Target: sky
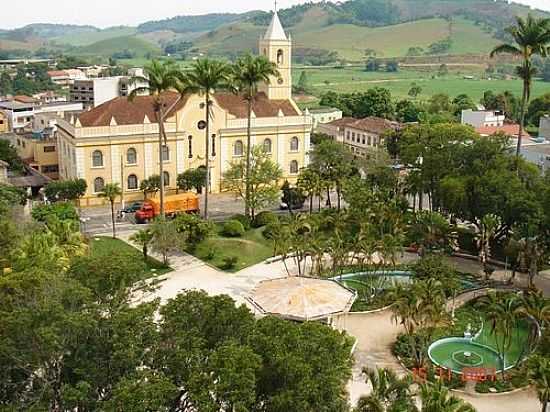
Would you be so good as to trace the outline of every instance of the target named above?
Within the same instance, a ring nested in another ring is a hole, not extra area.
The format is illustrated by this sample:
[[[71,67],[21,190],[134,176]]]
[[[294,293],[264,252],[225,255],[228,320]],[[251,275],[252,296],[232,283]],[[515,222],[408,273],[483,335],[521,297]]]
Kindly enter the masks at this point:
[[[0,0],[9,3],[8,7],[2,7],[2,15],[0,19],[0,29],[10,29],[23,26],[31,23],[49,23],[88,24],[103,28],[120,25],[136,25],[145,21],[161,19],[178,15],[193,15],[217,12],[240,12],[259,9],[266,10],[271,10],[274,4],[273,0],[205,0],[201,1],[191,0],[28,0],[24,1],[10,0]],[[550,11],[550,0],[514,0],[518,2]],[[303,0],[278,0],[278,8],[284,8],[297,4],[306,2]]]

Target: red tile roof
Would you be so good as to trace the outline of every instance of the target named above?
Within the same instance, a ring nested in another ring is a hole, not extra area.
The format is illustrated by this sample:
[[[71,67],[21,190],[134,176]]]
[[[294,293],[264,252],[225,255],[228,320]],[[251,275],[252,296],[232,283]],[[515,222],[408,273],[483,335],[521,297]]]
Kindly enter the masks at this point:
[[[501,132],[508,136],[517,137],[519,133],[519,124],[507,124],[502,126],[495,126],[479,127],[475,129],[477,133],[483,136],[490,136],[495,134]],[[530,135],[524,130],[522,136],[530,139]]]
[[[377,134],[380,134],[384,132],[389,129],[394,129],[399,127],[400,123],[382,118],[376,117],[367,117],[358,120],[346,126],[360,130]]]
[[[56,70],[52,71],[48,71],[47,73],[49,77],[68,77],[68,73],[65,71],[59,70]]]
[[[342,117],[342,118],[334,120],[330,122],[326,123],[326,125],[338,127],[342,127],[347,126],[358,120],[352,117]]]
[[[142,124],[146,115],[151,123],[157,122],[153,107],[153,96],[137,96],[133,101],[129,101],[127,97],[119,97],[102,104],[86,112],[82,113],[79,117],[80,122],[83,127],[109,126],[113,117],[118,125]],[[269,100],[264,93],[260,93],[253,103],[253,111],[257,117],[277,117],[280,109],[285,116],[300,115],[289,100]],[[246,118],[247,114],[246,101],[240,96],[229,93],[215,93],[214,98],[222,108],[238,118]],[[172,106],[179,96],[174,92],[168,92],[164,94],[167,108]],[[176,106],[169,115],[180,109],[185,105],[187,98],[183,98]]]
[[[15,97],[14,95],[14,100],[23,103],[35,103],[37,100],[34,98],[29,96],[23,95],[16,95]]]

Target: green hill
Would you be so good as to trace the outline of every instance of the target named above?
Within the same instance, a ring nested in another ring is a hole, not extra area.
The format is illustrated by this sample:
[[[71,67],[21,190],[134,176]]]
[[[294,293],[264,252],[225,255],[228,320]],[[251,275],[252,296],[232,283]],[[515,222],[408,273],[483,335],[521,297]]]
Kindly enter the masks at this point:
[[[81,47],[76,49],[72,54],[85,56],[86,55],[102,56],[109,57],[116,53],[127,51],[135,57],[143,57],[149,54],[160,54],[160,49],[154,45],[142,39],[132,36],[122,36],[96,42],[87,46]]]
[[[76,46],[87,46],[100,41],[107,40],[118,37],[131,36],[136,33],[136,28],[132,27],[121,26],[117,27],[113,27],[101,30],[67,34],[52,38],[53,42],[63,45]]]

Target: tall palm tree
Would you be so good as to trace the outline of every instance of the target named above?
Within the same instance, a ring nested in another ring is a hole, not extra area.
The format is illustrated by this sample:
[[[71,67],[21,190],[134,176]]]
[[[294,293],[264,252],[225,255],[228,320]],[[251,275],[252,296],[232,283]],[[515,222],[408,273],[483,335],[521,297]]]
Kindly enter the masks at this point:
[[[412,382],[410,375],[400,378],[390,369],[385,368],[379,369],[368,369],[364,368],[363,372],[367,377],[367,382],[371,382],[372,390],[368,396],[362,396],[359,400],[355,412],[382,412],[400,410],[417,411],[413,398],[410,391],[410,386]]]
[[[164,93],[168,91],[175,89],[178,83],[179,73],[179,69],[173,62],[169,61],[161,62],[157,60],[153,60],[144,67],[145,76],[137,76],[131,79],[133,84],[146,84],[146,86],[140,86],[135,88],[129,95],[129,101],[133,101],[138,95],[146,93],[153,96],[153,109],[155,113],[159,127],[158,149],[159,153],[160,199],[160,214],[164,217],[164,192],[165,188],[164,181],[163,152],[163,139],[165,145],[167,140],[164,125],[167,116],[179,102],[180,96],[168,108]]]
[[[415,214],[414,220],[410,228],[410,235],[418,247],[418,252],[421,257],[426,253],[438,252],[442,251],[451,252],[457,247],[457,236],[452,225],[447,220],[444,216],[437,212],[425,211],[420,211]]]
[[[230,66],[223,62],[215,60],[205,59],[199,59],[192,64],[191,69],[180,76],[180,93],[195,93],[204,96],[205,122],[205,155],[206,177],[206,188],[204,196],[204,218],[208,219],[208,196],[210,188],[210,168],[209,164],[210,138],[210,120],[212,116],[211,108],[212,104],[211,97],[216,90],[227,88],[230,86],[231,74]]]
[[[104,186],[103,191],[98,196],[105,198],[110,202],[111,210],[112,224],[112,228],[113,238],[116,238],[116,234],[115,217],[114,205],[116,198],[122,194],[122,191],[118,183],[109,183]]]
[[[491,243],[494,239],[501,224],[501,219],[497,215],[491,214],[486,214],[481,220],[478,226],[479,227],[479,231],[476,236],[476,240],[479,252],[479,258],[485,273],[485,279],[488,280],[490,273],[488,262],[491,254]]]
[[[420,397],[422,405],[421,412],[474,412],[476,411],[474,407],[461,399],[451,395],[448,389],[440,382],[433,384],[425,384],[420,386]]]
[[[271,76],[280,76],[276,64],[270,61],[264,56],[254,56],[248,54],[236,61],[232,68],[232,79],[235,92],[241,95],[247,103],[247,139],[245,180],[246,184],[245,203],[245,215],[249,217],[250,213],[249,200],[250,202],[250,186],[249,182],[251,154],[251,123],[253,103],[258,94],[258,86],[262,83],[269,83]]]
[[[547,412],[547,407],[550,402],[550,360],[541,356],[536,356],[530,359],[528,373],[529,381],[535,388],[542,407],[541,412]]]
[[[490,56],[492,57],[497,54],[505,53],[514,55],[520,57],[522,61],[521,65],[516,67],[516,72],[523,82],[523,90],[520,111],[520,123],[516,153],[519,158],[521,148],[523,131],[525,119],[526,108],[530,98],[533,77],[536,73],[536,69],[532,64],[532,57],[536,55],[543,57],[548,57],[550,46],[550,19],[546,18],[537,18],[529,14],[526,18],[516,17],[516,24],[505,29],[512,37],[514,42],[510,44],[502,44],[496,47],[491,51]]]

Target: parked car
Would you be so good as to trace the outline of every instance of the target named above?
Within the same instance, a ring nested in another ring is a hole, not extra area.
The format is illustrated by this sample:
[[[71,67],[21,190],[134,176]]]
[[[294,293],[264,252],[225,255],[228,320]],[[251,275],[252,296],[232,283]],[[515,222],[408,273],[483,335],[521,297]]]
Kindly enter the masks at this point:
[[[121,210],[122,213],[134,213],[138,210],[143,206],[143,202],[142,201],[138,201],[130,204]]]

